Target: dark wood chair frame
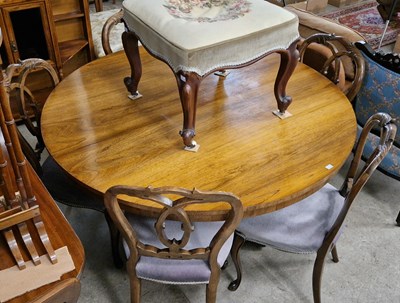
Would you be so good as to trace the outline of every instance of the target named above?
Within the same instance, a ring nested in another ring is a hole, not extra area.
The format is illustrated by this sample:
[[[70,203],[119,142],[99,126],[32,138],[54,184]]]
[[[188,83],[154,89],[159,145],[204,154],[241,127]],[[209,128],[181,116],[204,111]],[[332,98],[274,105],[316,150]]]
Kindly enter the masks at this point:
[[[299,47],[299,51],[300,61],[303,62],[304,55],[311,43],[316,43],[325,46],[333,53],[326,61],[319,72],[325,76],[335,84],[339,84],[339,74],[341,66],[341,62],[347,58],[350,59],[354,68],[354,78],[350,80],[352,82],[349,88],[344,92],[350,101],[352,102],[360,88],[365,74],[365,63],[359,50],[347,39],[341,36],[337,36],[334,34],[317,33],[308,37]],[[338,48],[338,44],[343,47]],[[331,68],[334,72],[329,72]]]
[[[136,274],[136,265],[141,255],[158,258],[178,259],[182,260],[197,259],[208,260],[211,273],[206,290],[206,303],[216,302],[216,295],[220,274],[220,267],[216,261],[221,248],[240,222],[243,215],[243,208],[240,200],[232,194],[223,192],[203,192],[195,189],[191,190],[175,187],[147,188],[124,186],[120,185],[109,188],[105,195],[105,205],[112,219],[129,247],[130,255],[127,261],[127,268],[130,278],[131,302],[140,303],[141,291],[141,281]],[[201,247],[189,250],[185,249],[193,230],[190,214],[184,209],[188,206],[195,204],[215,203],[226,202],[230,207],[223,225],[214,237],[208,247]],[[161,205],[160,214],[156,220],[155,227],[158,238],[165,248],[160,248],[141,242],[123,212],[123,203],[116,198],[121,195],[125,195],[155,202]],[[181,239],[169,239],[164,230],[166,221],[171,219],[182,223],[183,234]],[[174,198],[171,205],[165,205],[166,196],[171,194]]]
[[[383,159],[389,151],[394,141],[397,128],[392,119],[388,114],[382,113],[377,113],[370,118],[364,127],[356,146],[354,156],[345,179],[340,190],[340,194],[345,198],[344,206],[332,227],[326,235],[321,247],[318,249],[313,271],[313,278],[312,280],[314,303],[321,303],[321,288],[322,274],[326,256],[331,251],[334,263],[339,261],[337,253],[335,239],[355,198]],[[237,278],[229,284],[228,289],[234,291],[239,287],[242,277],[242,272],[239,251],[246,240],[245,236],[235,231],[234,243],[232,247],[231,254],[237,273]],[[375,149],[368,159],[367,158],[363,166],[360,165],[361,160],[368,133],[375,127],[379,127],[381,136],[380,144]]]

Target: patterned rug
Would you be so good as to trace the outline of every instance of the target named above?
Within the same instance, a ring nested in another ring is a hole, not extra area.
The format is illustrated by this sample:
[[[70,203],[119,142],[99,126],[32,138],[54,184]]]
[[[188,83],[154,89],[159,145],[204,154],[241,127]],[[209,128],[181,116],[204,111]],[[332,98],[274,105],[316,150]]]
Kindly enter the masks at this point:
[[[381,37],[384,30],[385,24],[377,9],[377,1],[368,1],[366,2],[362,2],[350,7],[347,7],[341,10],[336,11],[332,13],[320,14],[323,16],[348,26],[356,30],[362,34],[373,48],[378,48]],[[398,33],[400,33],[400,16],[396,15],[389,24],[388,28],[381,46],[393,43],[396,39]]]

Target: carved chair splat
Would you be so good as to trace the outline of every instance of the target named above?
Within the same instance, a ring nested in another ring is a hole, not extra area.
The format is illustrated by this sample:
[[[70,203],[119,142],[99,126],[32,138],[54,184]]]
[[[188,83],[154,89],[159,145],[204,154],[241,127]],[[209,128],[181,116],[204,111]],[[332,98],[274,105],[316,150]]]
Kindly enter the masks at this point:
[[[228,255],[232,242],[234,230],[239,223],[243,215],[243,208],[240,200],[232,194],[223,192],[208,192],[172,187],[153,188],[149,187],[114,186],[107,190],[105,197],[105,204],[110,215],[123,237],[125,252],[128,259],[126,264],[130,279],[131,295],[131,302],[140,303],[141,289],[141,280],[145,279],[163,283],[176,284],[206,284],[206,303],[216,302],[216,294],[221,268]],[[192,222],[190,218],[190,211],[185,209],[195,204],[209,204],[212,203],[227,203],[229,207],[225,221],[207,222]],[[122,211],[126,197],[134,197],[154,202],[161,206],[160,213],[156,218],[143,217]]]

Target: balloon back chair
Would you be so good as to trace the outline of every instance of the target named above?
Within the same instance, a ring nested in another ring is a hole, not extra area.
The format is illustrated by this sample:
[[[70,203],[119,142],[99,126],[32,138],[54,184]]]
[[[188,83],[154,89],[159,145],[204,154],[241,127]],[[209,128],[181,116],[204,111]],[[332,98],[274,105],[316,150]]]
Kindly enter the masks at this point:
[[[151,188],[120,186],[114,186],[107,191],[105,197],[106,208],[122,236],[127,260],[127,269],[130,278],[131,302],[140,302],[142,279],[169,284],[206,284],[206,303],[216,302],[216,293],[220,274],[220,270],[229,254],[233,240],[233,233],[242,218],[243,212],[241,201],[232,194],[221,192],[204,192],[173,187]],[[192,222],[189,213],[184,209],[195,204],[212,204],[224,202],[229,206],[225,221],[197,222]],[[124,203],[118,198],[134,197],[155,202],[160,205],[160,214],[156,219],[122,211]]]
[[[400,57],[390,53],[386,54],[375,52],[365,43],[357,42],[356,45],[362,52],[366,63],[366,74],[360,90],[355,101],[355,111],[359,130],[364,126],[369,116],[377,112],[385,112],[391,115],[396,121],[400,121]],[[378,170],[395,179],[400,180],[400,135],[397,134],[394,141],[393,147],[387,156],[378,167]],[[379,140],[379,131],[373,130],[369,137],[369,142],[366,146],[365,152],[368,153],[372,150]],[[400,211],[396,221],[400,227]]]
[[[337,36],[333,34],[318,33],[310,36],[303,41],[299,47],[300,61],[316,70],[325,76],[341,89],[346,95],[351,102],[352,102],[361,86],[362,81],[365,73],[365,66],[363,58],[360,51],[347,39],[341,36]]]
[[[92,209],[104,213],[111,234],[112,248],[114,263],[117,267],[121,267],[120,259],[113,247],[117,247],[118,239],[115,229],[113,229],[111,221],[105,211],[102,195],[92,192],[75,182],[56,162],[50,155],[44,161],[40,158],[45,147],[41,131],[40,123],[42,108],[42,104],[35,97],[29,87],[28,82],[31,72],[42,72],[43,78],[48,80],[49,89],[56,86],[59,82],[58,76],[55,70],[47,61],[37,58],[33,58],[20,61],[19,63],[9,65],[6,70],[6,78],[9,83],[9,89],[10,99],[16,103],[21,121],[26,127],[27,131],[22,133],[18,127],[18,134],[23,151],[25,156],[32,166],[53,198],[59,203],[70,206],[75,207]],[[18,77],[15,75],[18,71]]]
[[[231,255],[237,271],[237,279],[229,285],[229,290],[236,290],[239,286],[242,278],[239,251],[245,241],[249,241],[270,246],[283,251],[295,253],[317,253],[313,271],[313,292],[314,302],[319,303],[321,299],[320,289],[324,260],[328,252],[332,253],[334,262],[339,262],[335,244],[341,233],[342,224],[354,200],[371,175],[389,151],[395,138],[396,126],[388,114],[379,113],[372,116],[366,123],[356,146],[355,154],[340,191],[328,183],[315,193],[299,202],[280,210],[253,218],[243,219],[236,231]],[[380,128],[380,141],[362,166],[361,157],[368,138],[368,134],[375,126]]]

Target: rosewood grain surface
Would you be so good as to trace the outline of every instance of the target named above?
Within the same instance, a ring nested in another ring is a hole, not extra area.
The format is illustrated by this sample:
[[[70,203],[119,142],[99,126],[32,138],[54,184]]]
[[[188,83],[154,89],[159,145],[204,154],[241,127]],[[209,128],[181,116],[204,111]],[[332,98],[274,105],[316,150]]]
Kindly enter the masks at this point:
[[[336,173],[350,153],[355,140],[356,122],[350,103],[343,93],[328,80],[307,66],[299,63],[287,87],[294,99],[289,111],[293,116],[282,121],[271,113],[276,107],[273,85],[279,66],[279,55],[271,55],[248,67],[232,71],[225,80],[210,75],[201,83],[197,108],[197,140],[201,146],[197,153],[184,151],[177,133],[182,121],[182,111],[175,82],[168,67],[141,50],[143,73],[141,81],[141,92],[144,98],[134,101],[128,99],[122,78],[129,72],[129,65],[123,53],[116,53],[94,61],[74,72],[60,83],[47,100],[42,114],[42,127],[44,139],[50,153],[63,168],[81,183],[100,193],[117,184],[141,186],[174,186],[232,192],[240,198],[244,206],[245,216],[253,216],[285,207],[318,190]],[[192,213],[200,220],[221,217],[224,211],[223,206],[212,209],[194,208]],[[134,202],[134,209],[148,215],[158,211],[158,206],[149,202]],[[326,165],[334,166],[327,170]]]

